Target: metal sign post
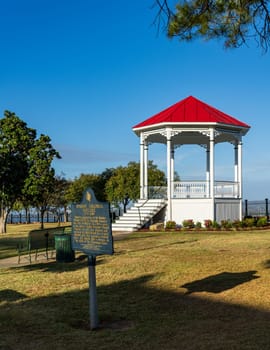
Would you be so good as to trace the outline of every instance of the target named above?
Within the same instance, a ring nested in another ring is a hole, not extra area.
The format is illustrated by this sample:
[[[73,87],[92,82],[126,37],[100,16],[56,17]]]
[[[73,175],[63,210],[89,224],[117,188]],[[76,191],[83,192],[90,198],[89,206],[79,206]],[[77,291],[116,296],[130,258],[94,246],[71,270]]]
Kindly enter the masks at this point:
[[[97,329],[99,324],[98,315],[97,293],[96,288],[96,269],[95,271],[96,263],[96,257],[91,255],[92,256],[88,256],[88,264],[89,284],[89,307],[90,323],[90,327],[92,330]]]

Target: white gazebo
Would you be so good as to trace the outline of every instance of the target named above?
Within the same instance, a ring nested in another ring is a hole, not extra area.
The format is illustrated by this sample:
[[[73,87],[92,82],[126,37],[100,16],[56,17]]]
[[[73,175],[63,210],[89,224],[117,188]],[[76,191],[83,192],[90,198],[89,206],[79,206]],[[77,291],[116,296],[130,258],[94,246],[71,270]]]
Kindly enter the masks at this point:
[[[167,202],[166,216],[165,221],[173,220],[180,224],[184,219],[191,219],[202,222],[207,219],[219,221],[242,219],[242,138],[248,131],[250,126],[214,108],[195,98],[190,96],[133,127],[133,131],[140,137],[140,199],[145,200],[150,199],[153,195],[157,197],[163,196]],[[186,144],[196,144],[205,148],[206,158],[205,181],[174,181],[174,155],[177,147]],[[166,145],[167,151],[167,186],[165,191],[154,191],[148,185],[148,146],[154,143],[161,143]],[[234,181],[215,181],[215,144],[224,142],[231,143],[234,148]]]

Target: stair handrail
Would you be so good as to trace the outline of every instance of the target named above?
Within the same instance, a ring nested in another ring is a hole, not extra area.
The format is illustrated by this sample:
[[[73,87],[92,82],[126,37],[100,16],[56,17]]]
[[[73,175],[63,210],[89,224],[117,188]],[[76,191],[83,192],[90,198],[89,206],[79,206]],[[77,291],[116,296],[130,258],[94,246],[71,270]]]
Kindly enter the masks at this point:
[[[142,224],[141,215],[140,208],[144,206],[150,199],[154,199],[152,198],[147,198],[141,205],[137,206],[138,210],[139,218],[140,225]],[[158,193],[158,192],[162,186],[161,186],[153,193]]]
[[[137,206],[139,216],[139,220],[140,226],[142,224],[141,215],[141,213],[140,208],[144,206],[149,200],[149,198],[145,200],[146,201],[141,204],[142,205]]]

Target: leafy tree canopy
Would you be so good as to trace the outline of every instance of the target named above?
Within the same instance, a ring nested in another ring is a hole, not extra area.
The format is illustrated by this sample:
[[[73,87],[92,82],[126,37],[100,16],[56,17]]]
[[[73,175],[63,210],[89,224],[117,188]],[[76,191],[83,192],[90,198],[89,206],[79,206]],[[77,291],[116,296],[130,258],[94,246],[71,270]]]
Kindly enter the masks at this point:
[[[0,119],[0,232],[2,233],[6,232],[6,218],[9,212],[16,201],[20,197],[25,180],[28,175],[29,157],[29,151],[33,146],[36,135],[36,131],[32,128],[28,128],[26,123],[19,118],[16,114],[9,111],[4,111],[4,118]]]
[[[4,118],[0,119],[0,232],[6,232],[6,218],[16,201],[25,202],[29,203],[30,198],[32,200],[31,204],[38,203],[46,190],[52,191],[49,181],[54,175],[54,171],[51,167],[51,163],[54,157],[59,157],[59,154],[51,147],[49,136],[41,135],[39,139],[36,139],[36,130],[28,127],[26,123],[22,120],[14,113],[9,111],[4,111]]]
[[[27,127],[27,124],[12,112],[6,111],[4,113],[4,118],[0,119],[0,168],[1,202],[3,207],[11,207],[18,197],[20,193],[25,179],[28,174],[28,160],[29,150],[33,147],[36,134],[35,130]]]
[[[263,50],[267,51],[270,40],[270,7],[269,0],[179,0],[175,1],[165,0],[156,0],[155,4],[158,6],[158,13],[156,19],[158,26],[164,24],[169,37],[177,36],[181,41],[189,41],[195,38],[202,37],[206,39],[214,39],[219,38],[224,39],[224,46],[230,48],[236,48],[247,42],[250,38],[254,39]]]
[[[26,180],[25,179],[24,193],[29,195],[32,199],[32,204],[35,204],[37,206],[42,205],[46,202],[48,197],[54,190],[55,182],[55,177],[54,179],[55,172],[51,165],[54,158],[61,158],[58,152],[54,149],[48,136],[42,134],[39,138],[35,140],[34,145],[29,151],[29,173]]]
[[[51,139],[47,136],[42,134],[39,138],[35,140],[33,147],[29,151],[29,168],[28,175],[25,181],[23,191],[23,199],[28,198],[33,206],[34,205],[40,209],[41,217],[41,228],[43,228],[43,219],[45,211],[47,210],[51,199],[52,199],[56,184],[55,173],[54,169],[51,165],[54,158],[61,158],[59,154],[53,147],[51,144]]]
[[[101,174],[81,174],[79,178],[75,178],[70,184],[66,192],[65,196],[68,203],[76,203],[81,202],[83,193],[85,189],[90,187],[94,191],[96,198],[100,201],[106,201],[105,190],[105,184],[112,174],[113,170],[111,169],[107,169]]]
[[[49,210],[54,213],[57,217],[58,222],[60,225],[60,218],[61,214],[64,214],[64,221],[66,222],[68,219],[67,207],[68,205],[65,194],[67,190],[70,185],[70,181],[67,180],[63,177],[59,176],[55,176],[54,179],[54,187],[53,191],[50,196]]]
[[[115,169],[111,178],[107,181],[106,186],[106,191],[107,199],[112,203],[117,204],[122,203],[125,208],[129,200],[137,200],[140,195],[140,164],[136,162],[131,162],[125,167],[121,166]],[[149,186],[162,186],[166,184],[166,180],[165,173],[159,169],[152,161],[149,161],[148,166],[148,182]]]

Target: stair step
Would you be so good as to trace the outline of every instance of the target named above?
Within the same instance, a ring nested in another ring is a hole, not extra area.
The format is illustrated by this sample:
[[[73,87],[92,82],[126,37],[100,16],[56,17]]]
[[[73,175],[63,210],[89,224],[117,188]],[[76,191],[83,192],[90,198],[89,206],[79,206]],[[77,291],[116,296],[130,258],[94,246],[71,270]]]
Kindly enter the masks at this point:
[[[138,219],[128,220],[128,219],[126,220],[119,220],[115,221],[114,225],[115,224],[123,224],[121,223],[126,224],[131,224],[140,225],[141,221]]]
[[[146,201],[144,200],[140,200],[134,204],[134,206],[128,209],[126,213],[118,219],[112,225],[112,231],[134,231],[140,228],[146,223],[166,205],[166,201],[158,199],[160,200],[150,200]]]
[[[128,232],[132,232],[138,230],[135,228],[129,228],[121,226],[122,227],[112,227],[113,232],[114,231],[117,231],[122,232],[120,231],[124,232],[126,231]]]

